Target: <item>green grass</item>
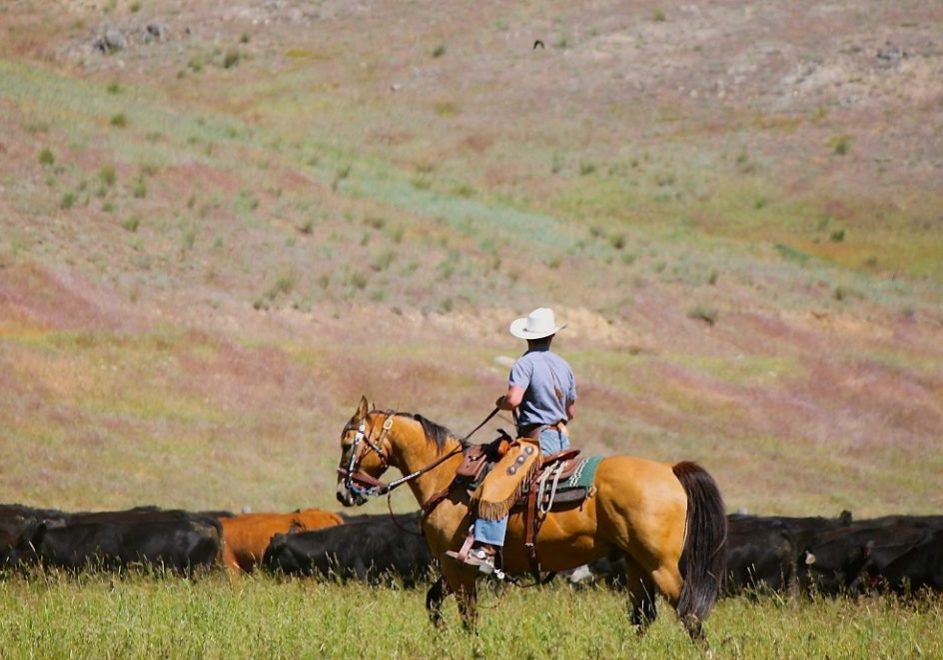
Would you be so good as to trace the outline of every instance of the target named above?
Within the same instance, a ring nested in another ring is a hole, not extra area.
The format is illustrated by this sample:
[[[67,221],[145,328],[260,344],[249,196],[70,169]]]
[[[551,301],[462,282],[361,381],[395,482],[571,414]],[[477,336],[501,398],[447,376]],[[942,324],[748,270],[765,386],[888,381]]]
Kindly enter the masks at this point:
[[[71,209],[75,204],[78,198],[77,194],[73,191],[69,191],[64,193],[60,200],[60,204],[59,205],[61,209],[66,210]]]
[[[38,162],[42,165],[46,166],[50,166],[54,164],[55,160],[54,154],[52,152],[48,147],[44,147],[39,153],[38,158]]]
[[[718,316],[718,312],[716,308],[709,306],[699,304],[690,308],[687,312],[687,317],[694,320],[699,320],[705,322],[707,325],[712,326],[716,323]]]
[[[226,53],[223,60],[222,64],[223,68],[228,69],[237,66],[244,56],[240,52],[235,50],[231,50]]]
[[[262,575],[228,583],[222,575],[212,574],[193,580],[133,573],[125,576],[89,575],[72,578],[57,574],[10,577],[0,581],[0,644],[7,657],[196,657],[490,657],[577,657],[702,658],[664,601],[659,601],[660,615],[644,637],[638,638],[628,623],[625,594],[602,589],[574,589],[558,583],[547,588],[498,590],[482,585],[479,636],[468,635],[460,628],[453,598],[444,603],[446,626],[438,631],[428,623],[423,604],[424,589],[406,590],[393,586],[379,587],[300,580],[282,580]],[[719,657],[935,657],[943,653],[943,637],[939,625],[943,604],[938,596],[905,603],[882,597],[847,600],[722,599],[706,624],[709,643]]]

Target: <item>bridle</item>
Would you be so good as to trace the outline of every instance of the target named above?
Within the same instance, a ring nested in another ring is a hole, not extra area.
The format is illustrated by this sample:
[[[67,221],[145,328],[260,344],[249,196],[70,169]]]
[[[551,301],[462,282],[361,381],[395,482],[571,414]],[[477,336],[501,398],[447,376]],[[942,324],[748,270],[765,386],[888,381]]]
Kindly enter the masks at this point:
[[[387,494],[396,488],[434,469],[450,458],[464,451],[468,439],[500,411],[497,406],[476,428],[460,440],[457,447],[437,459],[428,465],[398,479],[385,483],[361,471],[360,467],[368,451],[373,451],[379,457],[382,469],[386,470],[389,466],[389,457],[381,445],[392,428],[394,418],[398,413],[390,410],[384,411],[386,416],[382,424],[379,436],[375,441],[371,439],[374,427],[372,423],[369,432],[366,427],[366,419],[361,420],[350,448],[350,455],[346,469],[341,467],[337,470],[344,479],[343,484],[348,491],[359,496],[377,496]],[[362,442],[364,446],[358,453],[358,448]]]
[[[346,468],[337,469],[344,477],[344,487],[356,495],[378,495],[388,491],[383,483],[360,470],[360,466],[369,451],[373,451],[379,457],[382,469],[386,470],[389,466],[389,457],[381,445],[393,426],[394,411],[386,411],[386,416],[382,424],[379,437],[374,441],[371,437],[373,433],[373,424],[368,432],[365,419],[361,421],[349,450],[350,454]],[[365,446],[357,452],[362,442]]]

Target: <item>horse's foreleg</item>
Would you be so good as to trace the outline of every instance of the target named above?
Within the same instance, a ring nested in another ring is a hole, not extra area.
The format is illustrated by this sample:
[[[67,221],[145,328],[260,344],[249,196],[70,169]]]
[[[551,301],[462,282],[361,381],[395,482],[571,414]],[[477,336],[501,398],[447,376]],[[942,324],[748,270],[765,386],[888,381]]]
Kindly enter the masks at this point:
[[[631,608],[631,621],[639,635],[644,634],[649,626],[656,618],[657,612],[655,596],[655,585],[651,575],[647,572],[636,562],[627,557],[626,566],[626,582]]]
[[[459,611],[462,619],[463,626],[466,632],[473,633],[477,631],[477,595],[476,588],[473,584],[470,588],[464,586],[457,594]]]
[[[442,603],[449,592],[449,587],[444,577],[440,577],[428,590],[426,596],[426,608],[431,622],[435,627],[439,627],[442,623],[442,618],[441,607]]]
[[[442,567],[443,578],[446,582],[446,586],[456,597],[460,614],[462,619],[463,627],[469,632],[475,632],[477,621],[477,589],[476,585],[477,571],[472,567],[463,567],[450,558],[445,558]]]

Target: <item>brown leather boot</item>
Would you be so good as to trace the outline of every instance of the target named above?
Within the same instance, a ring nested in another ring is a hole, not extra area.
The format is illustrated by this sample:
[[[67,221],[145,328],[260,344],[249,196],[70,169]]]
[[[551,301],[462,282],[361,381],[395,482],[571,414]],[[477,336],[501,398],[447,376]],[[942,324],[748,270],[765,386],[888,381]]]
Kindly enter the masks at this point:
[[[461,551],[447,551],[446,555],[461,562],[471,566],[476,566],[481,573],[486,574],[491,574],[495,572],[496,568],[495,560],[497,553],[497,548],[489,544],[480,544],[476,543],[463,555]]]

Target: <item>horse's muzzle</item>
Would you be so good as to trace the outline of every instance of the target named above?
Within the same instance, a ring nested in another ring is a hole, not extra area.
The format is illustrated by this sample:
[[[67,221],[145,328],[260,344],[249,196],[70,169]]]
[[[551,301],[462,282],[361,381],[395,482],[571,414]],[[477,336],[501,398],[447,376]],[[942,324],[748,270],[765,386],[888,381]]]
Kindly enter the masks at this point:
[[[338,483],[336,491],[336,498],[345,507],[359,506],[365,504],[367,500],[366,497],[358,493],[353,492],[342,483]]]

